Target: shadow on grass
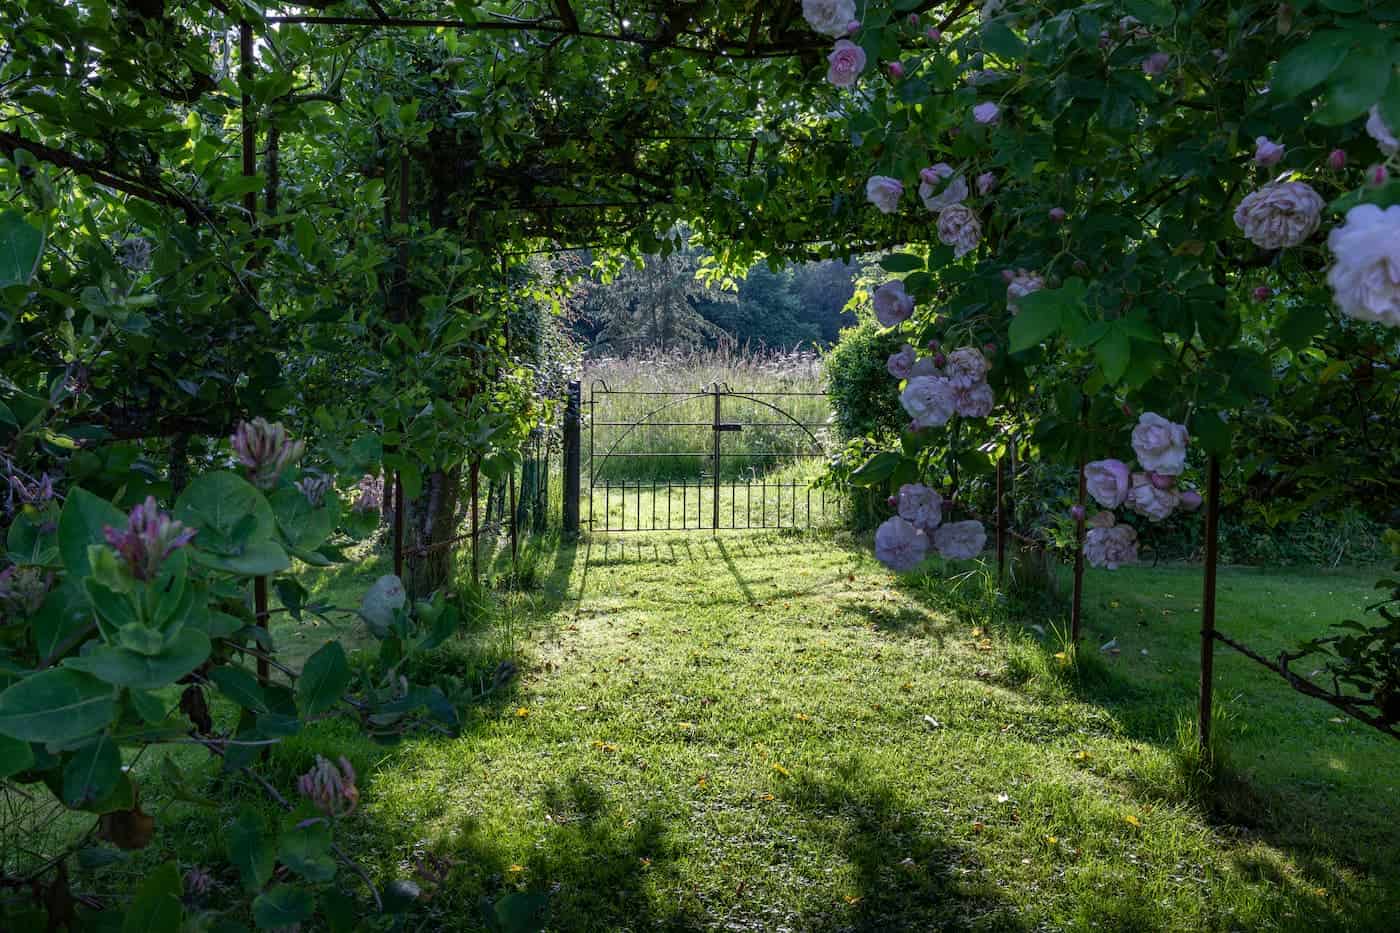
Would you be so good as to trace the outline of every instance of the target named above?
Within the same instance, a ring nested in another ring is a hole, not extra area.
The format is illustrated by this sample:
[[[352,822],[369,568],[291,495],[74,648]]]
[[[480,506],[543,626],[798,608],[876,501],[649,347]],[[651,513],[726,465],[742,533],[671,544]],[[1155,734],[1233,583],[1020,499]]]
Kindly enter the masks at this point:
[[[976,929],[1006,931],[1030,929],[991,882],[981,881],[979,857],[974,851],[947,842],[941,827],[928,822],[928,812],[909,809],[887,785],[873,781],[859,760],[847,759],[826,776],[796,778],[786,783],[780,799],[809,814],[809,826],[833,857],[849,865],[855,892],[847,896],[845,910],[838,906],[803,917],[791,927],[809,932]]]

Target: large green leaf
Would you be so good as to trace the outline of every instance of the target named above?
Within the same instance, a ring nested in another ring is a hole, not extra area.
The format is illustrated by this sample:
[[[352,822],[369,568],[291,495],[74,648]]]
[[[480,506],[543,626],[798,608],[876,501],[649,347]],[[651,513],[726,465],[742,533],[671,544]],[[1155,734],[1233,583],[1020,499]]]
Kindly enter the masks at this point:
[[[318,819],[299,823],[283,831],[279,838],[277,857],[279,861],[308,881],[321,882],[332,880],[336,873],[336,865],[331,853],[332,837],[329,825],[323,820]]]
[[[901,461],[901,456],[897,453],[888,451],[878,453],[851,474],[851,482],[857,486],[872,486],[883,482],[889,478]]]
[[[63,802],[70,808],[83,809],[111,795],[123,778],[121,755],[115,742],[108,735],[101,735],[93,741],[79,749],[68,762],[63,771]]]
[[[110,723],[115,712],[115,692],[112,686],[82,672],[58,668],[35,674],[13,685],[0,694],[0,733],[25,741],[55,743],[68,742],[97,732]]]
[[[57,660],[55,654],[61,650],[67,651],[76,647],[75,641],[81,632],[93,622],[93,610],[82,588],[73,582],[66,582],[48,594],[39,610],[31,620],[31,632],[40,659]]]
[[[314,911],[315,904],[313,894],[307,889],[297,885],[280,884],[256,898],[253,903],[254,920],[258,929],[273,929],[283,927],[292,927],[309,919]]]
[[[1010,352],[1019,352],[1032,348],[1059,331],[1063,323],[1063,307],[1060,296],[1054,291],[1044,290],[1021,297],[1016,301],[1020,311],[1012,320],[1009,330]]]
[[[126,909],[121,933],[180,933],[183,924],[184,910],[180,897],[183,889],[181,874],[174,861],[164,863],[145,877],[137,888],[135,896]]]
[[[229,859],[239,871],[245,890],[254,891],[261,889],[271,877],[275,861],[273,846],[264,830],[263,821],[252,808],[245,807],[223,834]]]
[[[240,706],[255,712],[267,712],[269,708],[262,688],[252,674],[240,667],[232,666],[215,667],[209,674],[209,679],[222,693]]]
[[[338,701],[351,681],[352,675],[344,650],[339,642],[329,641],[308,658],[297,681],[297,699],[304,715],[312,716],[332,708]]]
[[[243,546],[238,554],[220,555],[202,551],[196,551],[196,558],[202,564],[211,568],[243,576],[264,576],[279,573],[290,568],[290,559],[281,545],[269,540],[251,542]]]
[[[327,495],[325,505],[314,508],[297,488],[288,486],[277,490],[272,496],[270,502],[279,528],[290,548],[310,551],[320,546],[335,528],[338,518],[338,501],[332,492]]]
[[[1282,57],[1274,69],[1274,77],[1270,85],[1270,95],[1278,95],[1284,98],[1292,98],[1312,89],[1327,79],[1337,68],[1346,56],[1351,41],[1347,34],[1334,30],[1316,33],[1303,43]]]
[[[34,762],[33,750],[28,743],[5,735],[0,735],[0,779],[6,778],[30,767]]]
[[[28,284],[37,270],[44,246],[44,236],[42,231],[27,222],[22,214],[12,209],[0,213],[0,288],[18,284]]]
[[[174,514],[177,519],[200,530],[194,543],[201,552],[215,555],[235,557],[243,554],[251,543],[270,541],[276,528],[272,508],[261,492],[239,476],[227,471],[219,471],[202,475],[189,485],[176,502]]]
[[[70,579],[85,577],[92,572],[88,552],[89,545],[105,543],[104,528],[108,526],[120,529],[127,525],[127,517],[109,502],[80,488],[69,489],[59,520],[59,547],[62,560]]]
[[[113,685],[145,690],[167,686],[200,666],[211,654],[211,641],[202,631],[187,627],[158,653],[153,655],[139,653],[125,648],[101,644],[84,655],[67,659],[63,667],[84,672]]]

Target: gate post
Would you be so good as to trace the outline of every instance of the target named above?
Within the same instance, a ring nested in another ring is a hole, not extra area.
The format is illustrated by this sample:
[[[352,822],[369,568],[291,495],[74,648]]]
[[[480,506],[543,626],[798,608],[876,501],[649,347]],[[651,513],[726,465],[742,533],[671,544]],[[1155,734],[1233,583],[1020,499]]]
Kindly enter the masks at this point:
[[[580,454],[580,432],[581,384],[577,379],[568,383],[563,429],[563,462],[564,484],[563,507],[563,525],[565,536],[571,538],[577,537],[579,533],[579,512],[581,459]]]
[[[712,531],[717,532],[720,526],[720,496],[721,482],[720,478],[721,462],[721,398],[719,382],[715,382],[712,387],[714,397],[713,402],[713,436],[712,519]]]
[[[1207,485],[1205,543],[1200,642],[1200,681],[1198,711],[1198,740],[1202,761],[1208,763],[1210,758],[1213,696],[1213,650],[1215,638],[1217,572],[1219,555],[1218,535],[1221,489],[1221,475],[1218,455],[1212,455],[1209,460]]]

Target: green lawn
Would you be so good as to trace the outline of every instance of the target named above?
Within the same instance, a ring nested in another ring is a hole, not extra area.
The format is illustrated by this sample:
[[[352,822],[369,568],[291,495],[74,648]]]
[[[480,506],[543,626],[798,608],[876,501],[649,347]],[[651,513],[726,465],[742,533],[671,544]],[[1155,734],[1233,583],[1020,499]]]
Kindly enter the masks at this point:
[[[551,892],[551,930],[895,930],[1393,930],[1400,905],[1400,746],[1289,690],[1246,659],[1221,655],[1217,674],[1232,770],[1211,809],[1193,802],[1176,753],[1178,723],[1192,711],[1196,673],[1199,572],[1178,567],[1089,574],[1087,660],[1079,676],[1054,658],[1055,640],[1006,621],[1013,611],[981,596],[985,575],[954,566],[911,582],[886,574],[858,544],[826,537],[687,535],[599,539],[544,555],[543,589],[515,602],[523,675],[512,694],[472,710],[460,739],[422,738],[385,751],[340,728],[294,737],[267,765],[273,780],[289,784],[315,753],[348,753],[362,772],[363,808],[349,821],[354,849],[378,877],[404,876],[439,856],[419,929],[477,930],[483,900],[510,891]],[[1362,605],[1374,574],[1226,571],[1221,578],[1221,629],[1272,651]],[[161,838],[183,862],[209,864],[230,884],[234,876],[208,841],[229,815],[166,802]],[[327,597],[354,592],[346,572],[319,584]],[[280,623],[284,644],[317,640]],[[1122,653],[1097,651],[1112,636]]]

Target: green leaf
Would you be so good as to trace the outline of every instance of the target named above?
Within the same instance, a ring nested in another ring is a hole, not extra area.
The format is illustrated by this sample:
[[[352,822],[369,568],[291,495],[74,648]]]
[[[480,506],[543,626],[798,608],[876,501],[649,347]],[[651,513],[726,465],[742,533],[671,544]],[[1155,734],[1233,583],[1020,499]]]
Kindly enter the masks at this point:
[[[240,175],[224,179],[215,186],[210,196],[213,201],[217,202],[233,200],[246,193],[259,191],[264,187],[265,181],[262,175],[256,174],[249,176]]]
[[[0,780],[4,779],[29,768],[34,762],[33,750],[28,743],[5,735],[0,735]]]
[[[19,211],[7,210],[0,214],[0,288],[18,284],[23,285],[28,284],[37,270],[44,246],[44,235],[42,231],[30,224]]]
[[[218,555],[196,550],[196,558],[198,562],[213,569],[220,570],[242,576],[268,576],[287,570],[290,566],[290,560],[286,551],[276,541],[253,541],[243,546],[240,553],[233,555]]]
[[[332,836],[330,828],[325,820],[318,819],[295,825],[284,831],[279,838],[277,859],[290,869],[309,881],[316,882],[330,881],[336,875],[336,865],[331,853]]]
[[[297,681],[297,699],[304,715],[312,716],[334,707],[351,681],[352,675],[344,650],[339,642],[329,641],[308,658]]]
[[[1025,42],[1003,23],[994,21],[983,27],[982,34],[982,46],[984,50],[1006,60],[1018,60],[1024,57],[1026,49]]]
[[[144,690],[156,689],[170,684],[197,668],[207,660],[211,652],[211,641],[202,631],[187,627],[157,653],[149,655],[110,645],[99,645],[80,657],[70,657],[63,662],[63,668],[84,672],[113,685]]]
[[[229,859],[239,871],[245,890],[250,892],[260,890],[271,877],[275,861],[274,850],[265,834],[262,820],[253,808],[245,807],[225,832],[226,849]]]
[[[266,499],[255,487],[231,472],[219,471],[200,476],[187,487],[176,502],[174,517],[200,530],[193,543],[199,550],[218,555],[237,556],[251,543],[271,540],[276,527],[273,511]]]
[[[492,906],[489,916],[492,928],[500,933],[538,933],[548,925],[548,910],[550,903],[550,895],[543,893],[512,892],[497,899]]]
[[[1104,336],[1095,346],[1095,354],[1105,378],[1109,384],[1117,384],[1127,371],[1131,358],[1131,343],[1128,336],[1121,328],[1111,327]]]
[[[1011,353],[1021,352],[1036,346],[1059,331],[1063,325],[1064,309],[1059,296],[1053,291],[1043,290],[1018,298],[1019,313],[1012,319],[1009,330],[1009,343]]]
[[[1207,453],[1220,456],[1230,453],[1232,428],[1214,412],[1198,411],[1193,413],[1190,419],[1190,433],[1194,442],[1198,443]]]
[[[209,673],[209,680],[223,693],[240,706],[255,712],[265,712],[269,710],[262,688],[252,674],[240,667],[234,666],[222,666],[215,669]]]
[[[180,933],[184,917],[184,908],[180,899],[183,888],[182,878],[176,863],[172,861],[163,864],[148,875],[137,887],[135,896],[126,909],[121,933]]]
[[[277,524],[287,543],[292,549],[313,550],[324,542],[334,529],[338,519],[337,500],[333,494],[326,495],[326,504],[320,507],[313,507],[299,489],[293,486],[284,486],[272,494],[270,501]]]
[[[1305,304],[1293,309],[1279,326],[1277,336],[1284,346],[1296,350],[1306,347],[1314,337],[1326,328],[1329,318],[1325,308],[1315,304]]]
[[[1313,115],[1318,122],[1326,124],[1339,124],[1360,116],[1380,100],[1390,82],[1393,68],[1390,56],[1385,49],[1369,45],[1348,53],[1329,79],[1322,106]]]
[[[116,710],[114,691],[111,686],[86,674],[61,668],[42,671],[14,684],[0,694],[0,734],[31,742],[64,743],[96,733],[111,722]]]
[[[68,644],[93,621],[93,610],[81,587],[70,581],[66,582],[48,594],[39,610],[31,620],[31,630],[38,656],[42,659],[57,660],[55,654],[67,645],[69,651],[78,646]]]
[[[296,925],[309,919],[313,913],[315,904],[313,895],[309,890],[301,886],[281,884],[258,896],[253,903],[253,910],[256,926],[260,929],[271,929]]]
[[[1316,33],[1305,42],[1282,57],[1274,69],[1274,76],[1270,86],[1270,97],[1276,94],[1283,98],[1290,99],[1310,90],[1329,78],[1346,56],[1350,43],[1349,37],[1344,33],[1335,30]]]
[[[123,777],[121,755],[115,742],[108,735],[101,735],[94,741],[79,749],[64,768],[62,798],[65,805],[75,809],[83,809],[111,794]]]
[[[90,545],[105,545],[104,528],[108,526],[120,529],[127,525],[127,517],[109,502],[80,488],[69,489],[60,517],[58,534],[60,554],[70,580],[85,577],[92,572],[88,551]]]
[[[904,253],[895,253],[881,257],[880,266],[891,273],[905,273],[923,269],[925,265],[923,258],[915,255]]]
[[[882,483],[888,479],[899,465],[902,459],[900,454],[890,451],[884,451],[877,454],[852,473],[850,482],[857,486],[867,487]]]

